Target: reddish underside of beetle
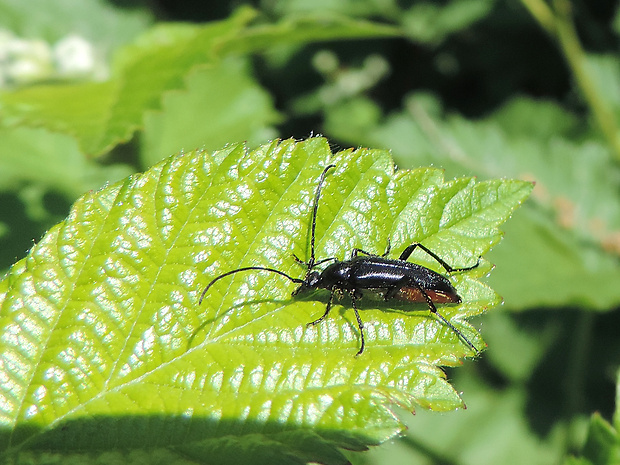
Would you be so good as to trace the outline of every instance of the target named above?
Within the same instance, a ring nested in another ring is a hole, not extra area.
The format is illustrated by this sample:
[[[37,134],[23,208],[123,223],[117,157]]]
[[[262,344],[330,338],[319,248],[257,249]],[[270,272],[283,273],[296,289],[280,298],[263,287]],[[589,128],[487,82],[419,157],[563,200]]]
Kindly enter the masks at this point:
[[[420,290],[420,289],[413,287],[404,287],[399,289],[395,296],[396,299],[404,301],[415,302],[426,302],[426,299]],[[452,294],[425,289],[425,292],[431,300],[436,303],[461,303],[461,298],[456,293]]]

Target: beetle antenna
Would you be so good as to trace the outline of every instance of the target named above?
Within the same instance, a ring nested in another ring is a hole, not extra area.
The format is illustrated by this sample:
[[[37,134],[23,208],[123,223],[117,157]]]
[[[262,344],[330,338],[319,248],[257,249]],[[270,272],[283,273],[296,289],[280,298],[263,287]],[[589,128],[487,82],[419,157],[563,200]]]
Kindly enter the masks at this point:
[[[323,171],[319,179],[317,189],[315,195],[313,206],[313,211],[311,229],[311,254],[310,259],[307,264],[309,271],[316,266],[315,255],[315,239],[316,221],[318,209],[318,204],[322,188],[328,171],[337,166],[334,164],[329,164]]]
[[[272,268],[260,267],[253,266],[251,267],[245,267],[233,270],[225,273],[213,279],[205,288],[201,294],[199,300],[199,305],[201,304],[206,294],[212,285],[221,279],[236,273],[241,272],[253,270],[258,271],[266,271],[275,273],[287,278],[292,282],[300,284],[304,282],[302,279],[294,278],[283,272]]]

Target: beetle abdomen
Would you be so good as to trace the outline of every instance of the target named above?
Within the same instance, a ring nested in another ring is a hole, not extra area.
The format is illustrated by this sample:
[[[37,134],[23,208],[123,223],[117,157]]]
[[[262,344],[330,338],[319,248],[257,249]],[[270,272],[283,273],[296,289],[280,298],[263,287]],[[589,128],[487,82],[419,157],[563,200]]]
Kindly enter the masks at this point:
[[[425,289],[424,291],[433,302],[438,303],[460,303],[461,299],[456,292],[432,290]],[[394,297],[399,300],[413,302],[426,302],[426,300],[420,289],[415,287],[402,287],[397,292]]]

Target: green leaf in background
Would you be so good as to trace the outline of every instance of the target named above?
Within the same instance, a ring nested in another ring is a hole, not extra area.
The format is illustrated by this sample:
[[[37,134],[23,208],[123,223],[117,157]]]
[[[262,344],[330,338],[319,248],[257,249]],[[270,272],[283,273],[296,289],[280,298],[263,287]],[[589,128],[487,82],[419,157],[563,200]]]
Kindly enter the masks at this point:
[[[67,454],[93,450],[164,450],[186,460],[265,463],[345,462],[338,448],[361,450],[393,436],[403,428],[389,407],[394,404],[411,411],[416,404],[434,410],[450,410],[464,405],[439,367],[456,364],[470,351],[451,330],[431,315],[425,307],[365,300],[360,308],[366,326],[367,348],[360,357],[353,356],[359,346],[358,330],[346,299],[338,302],[329,318],[318,326],[305,326],[324,311],[326,296],[321,293],[293,300],[291,283],[269,273],[243,273],[217,283],[199,307],[198,296],[213,276],[245,265],[270,266],[296,276],[305,272],[291,256],[306,257],[311,204],[319,173],[328,162],[338,165],[327,178],[317,217],[317,257],[347,257],[355,246],[381,254],[390,240],[395,255],[412,242],[421,241],[449,263],[468,266],[500,240],[499,226],[531,191],[530,183],[506,180],[479,182],[464,178],[445,183],[441,170],[395,171],[387,151],[349,150],[332,155],[326,140],[315,138],[300,142],[274,142],[249,153],[243,145],[233,145],[212,154],[194,151],[162,162],[145,173],[80,198],[65,221],[54,227],[0,283],[0,376],[3,381],[1,411],[0,449],[6,457],[43,450]],[[441,312],[479,348],[484,341],[463,318],[479,314],[498,303],[498,296],[478,280],[491,269],[485,260],[477,269],[451,276],[464,302],[457,306],[441,306]],[[422,254],[411,259],[436,270],[439,266]]]
[[[205,26],[179,25],[166,25],[156,26],[140,37],[137,42],[122,49],[116,58],[112,79],[101,83],[83,83],[71,85],[40,85],[3,94],[2,98],[7,116],[21,119],[22,124],[40,125],[55,131],[71,134],[76,137],[82,150],[90,154],[101,154],[120,142],[126,141],[140,125],[145,111],[159,108],[161,95],[164,91],[184,87],[184,76],[197,64],[213,63],[216,58],[214,51],[215,43],[227,37],[234,37],[250,18],[247,13],[227,20]]]
[[[276,137],[275,130],[271,125],[279,121],[280,117],[273,107],[271,96],[262,87],[257,84],[249,72],[247,60],[235,56],[223,60],[216,66],[195,72],[188,78],[186,91],[167,94],[163,99],[161,111],[148,113],[145,117],[145,127],[141,140],[142,144],[141,157],[143,166],[148,167],[180,150],[192,150],[199,148],[209,151],[217,149],[228,142],[245,140],[249,146],[254,147],[265,141]]]
[[[41,39],[51,42],[55,42],[66,37],[68,33],[82,37],[91,42],[95,42],[97,51],[105,55],[132,40],[147,27],[152,20],[152,14],[147,9],[133,8],[115,8],[110,3],[100,0],[81,0],[77,2],[70,0],[29,0],[25,2],[21,0],[1,0],[0,5],[0,29],[4,29],[24,38]]]
[[[127,165],[117,164],[102,166],[87,158],[80,152],[74,139],[68,136],[50,132],[46,130],[21,127],[12,129],[0,128],[0,190],[15,189],[23,185],[36,186],[40,191],[51,190],[63,194],[70,199],[75,199],[85,191],[98,188],[109,181],[117,181],[129,175],[133,170]]]
[[[473,465],[479,463],[512,464],[555,464],[564,444],[561,434],[554,433],[544,441],[532,430],[527,418],[518,414],[526,407],[529,400],[519,387],[510,387],[503,390],[493,386],[489,386],[470,376],[459,376],[463,370],[454,370],[455,378],[451,377],[453,383],[462,390],[467,400],[467,409],[444,415],[437,415],[430,411],[418,410],[414,417],[402,411],[398,412],[408,428],[400,441],[393,441],[364,454],[367,465],[452,464]],[[490,346],[488,354],[492,354],[495,348]]]
[[[461,31],[487,15],[493,6],[494,1],[468,0],[455,0],[438,4],[430,2],[423,2],[413,5],[401,16],[400,20],[407,35],[414,40],[437,45],[451,34]]]
[[[329,11],[360,18],[379,18],[392,23],[401,24],[404,33],[413,40],[422,43],[437,45],[452,34],[461,32],[472,24],[486,16],[492,9],[495,1],[483,0],[452,0],[440,2],[412,2],[404,4],[391,0],[386,1],[348,0],[319,0],[312,2],[301,0],[274,0],[264,7],[279,16],[296,15],[313,15],[319,12]]]
[[[146,111],[160,109],[162,96],[167,91],[184,88],[186,76],[198,66],[217,66],[220,60],[232,54],[251,53],[282,44],[299,44],[313,41],[352,38],[393,36],[399,33],[393,28],[340,17],[326,17],[293,21],[286,20],[276,25],[249,27],[249,23],[256,13],[248,8],[241,8],[229,19],[204,25],[166,24],[155,26],[133,43],[120,50],[114,63],[112,78],[105,82],[93,82],[70,85],[41,85],[3,93],[0,97],[3,107],[3,116],[13,124],[17,123],[30,126],[42,126],[50,130],[72,135],[78,140],[81,149],[88,154],[102,154],[121,142],[127,141],[142,124]]]
[[[611,424],[607,421],[598,413],[593,414],[590,419],[588,434],[581,456],[577,457],[571,457],[565,461],[565,465],[611,465],[619,463],[620,459],[620,372],[617,377],[616,400],[616,407],[613,420]]]

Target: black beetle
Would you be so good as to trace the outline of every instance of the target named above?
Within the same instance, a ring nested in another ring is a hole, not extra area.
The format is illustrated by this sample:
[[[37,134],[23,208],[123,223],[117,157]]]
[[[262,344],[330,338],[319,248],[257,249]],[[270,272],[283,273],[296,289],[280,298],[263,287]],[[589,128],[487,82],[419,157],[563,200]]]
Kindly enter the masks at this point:
[[[245,267],[230,271],[216,277],[206,286],[200,296],[200,304],[211,286],[221,279],[239,272],[250,271],[266,271],[278,274],[300,285],[293,291],[292,296],[308,291],[327,289],[331,292],[325,311],[322,316],[307,325],[315,325],[324,320],[329,314],[335,294],[347,292],[350,296],[360,332],[361,346],[356,355],[361,355],[365,347],[364,326],[357,308],[356,302],[366,290],[382,294],[386,301],[393,298],[410,302],[425,302],[431,312],[453,331],[478,355],[480,351],[455,326],[438,312],[435,303],[460,303],[461,299],[451,282],[444,276],[423,266],[406,261],[416,248],[420,248],[439,263],[448,273],[472,270],[479,266],[480,260],[473,266],[461,268],[453,268],[421,243],[415,243],[405,248],[398,259],[386,258],[390,250],[390,245],[383,255],[374,255],[357,248],[354,249],[349,260],[341,261],[334,257],[319,260],[315,260],[315,234],[318,203],[327,172],[336,166],[330,163],[323,171],[319,179],[313,206],[311,230],[311,253],[309,261],[305,262],[293,255],[297,262],[308,268],[304,279],[294,278],[281,271],[272,268],[255,266]],[[329,262],[333,262],[322,271],[314,270],[317,266]]]

